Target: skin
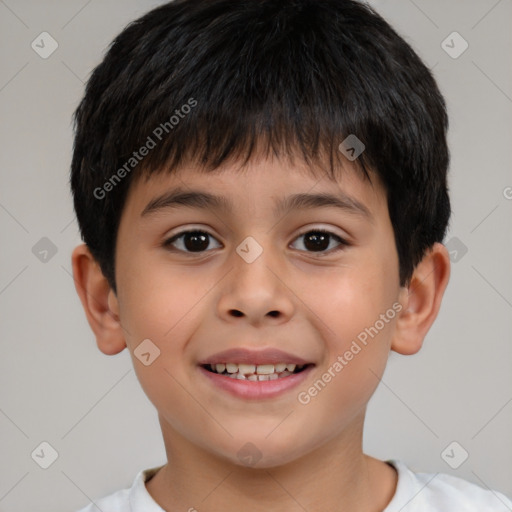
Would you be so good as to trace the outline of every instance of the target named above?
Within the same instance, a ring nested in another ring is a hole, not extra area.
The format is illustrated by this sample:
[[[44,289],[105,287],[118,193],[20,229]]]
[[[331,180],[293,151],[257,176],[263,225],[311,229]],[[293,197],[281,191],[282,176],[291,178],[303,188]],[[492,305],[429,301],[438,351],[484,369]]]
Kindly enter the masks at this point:
[[[398,258],[383,186],[374,174],[371,182],[364,180],[348,160],[333,181],[320,169],[313,170],[301,164],[261,158],[251,160],[244,170],[234,163],[208,175],[190,165],[173,175],[163,174],[133,183],[122,214],[116,248],[116,295],[111,289],[86,245],[79,245],[71,256],[76,287],[101,352],[115,354],[128,347],[141,386],[158,411],[168,462],[145,486],[163,510],[258,511],[349,510],[355,512],[376,512],[384,510],[396,490],[397,477],[394,468],[362,453],[362,434],[366,407],[384,371],[390,350],[403,354],[416,354],[437,315],[449,277],[450,263],[446,248],[437,242],[416,268],[408,286],[400,287]],[[250,348],[277,347],[316,364],[304,384],[276,398],[248,401],[220,391],[198,372],[198,361],[233,346]],[[177,186],[226,196],[233,202],[233,211],[179,207],[169,208],[141,217],[141,212],[153,198]],[[366,206],[372,218],[331,207],[296,210],[276,216],[273,211],[276,201],[294,193],[343,192]],[[365,329],[372,325],[394,305],[402,308],[322,390],[306,404],[299,403],[297,393],[308,390]],[[170,236],[194,227],[212,234],[207,251],[186,253],[183,238],[168,247],[161,246]],[[350,244],[333,251],[340,243],[333,237],[324,253],[312,251],[303,234],[324,227]],[[264,251],[253,263],[247,263],[234,250],[247,236],[253,237]],[[150,366],[143,365],[132,353],[147,337],[162,351]],[[261,458],[254,466],[243,462],[236,454],[248,442],[255,444]]]

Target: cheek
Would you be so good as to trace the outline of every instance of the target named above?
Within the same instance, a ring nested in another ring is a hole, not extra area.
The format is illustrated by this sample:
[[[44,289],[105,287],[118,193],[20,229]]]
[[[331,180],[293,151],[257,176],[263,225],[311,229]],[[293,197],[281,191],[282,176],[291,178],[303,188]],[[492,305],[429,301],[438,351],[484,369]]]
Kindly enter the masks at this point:
[[[150,261],[146,258],[132,254],[129,262],[119,266],[120,282],[120,309],[121,319],[128,332],[127,336],[130,346],[145,338],[153,339],[164,348],[168,345],[170,340],[179,339],[177,333],[196,318],[199,308],[195,307],[207,293],[211,286],[212,277],[200,276],[197,270],[184,268],[177,270],[160,258],[154,258]]]
[[[200,277],[191,269],[189,273],[185,270],[170,272],[169,266],[158,262],[148,263],[134,257],[130,260],[130,269],[127,265],[123,270],[119,290],[120,316],[126,340],[139,381],[151,401],[159,408],[165,403],[179,404],[179,398],[183,391],[178,383],[186,381],[188,369],[187,362],[189,358],[187,343],[204,317],[201,301],[215,282],[212,278]],[[150,351],[151,365],[145,366],[148,356],[140,357]]]
[[[323,278],[316,276],[311,282],[312,289],[305,292],[309,298],[308,302],[312,301],[312,310],[318,313],[325,325],[324,329],[329,333],[328,338],[336,338],[336,343],[342,346],[358,335],[365,328],[373,325],[375,321],[379,319],[379,315],[391,307],[398,293],[398,288],[394,282],[394,273],[389,272],[388,263],[384,260],[369,256],[362,255],[357,263],[331,272]]]
[[[326,336],[326,357],[308,388],[303,389],[298,401],[305,407],[308,417],[313,417],[318,429],[322,426],[334,434],[351,422],[354,418],[363,413],[369,400],[375,391],[387,363],[396,317],[396,313],[391,304],[382,305],[381,309],[376,302],[370,309],[365,301],[358,301],[365,296],[354,294],[347,295],[339,300],[340,310],[332,312],[331,319],[332,333]]]
[[[336,402],[343,401],[351,396],[355,404],[372,394],[385,367],[389,352],[397,314],[392,305],[398,300],[398,263],[392,250],[389,255],[368,251],[359,255],[358,262],[330,274],[328,279],[316,280],[316,294],[310,293],[311,298],[316,297],[310,308],[318,314],[317,328],[323,333],[326,345],[326,356],[321,365],[337,377],[327,374],[325,378]]]

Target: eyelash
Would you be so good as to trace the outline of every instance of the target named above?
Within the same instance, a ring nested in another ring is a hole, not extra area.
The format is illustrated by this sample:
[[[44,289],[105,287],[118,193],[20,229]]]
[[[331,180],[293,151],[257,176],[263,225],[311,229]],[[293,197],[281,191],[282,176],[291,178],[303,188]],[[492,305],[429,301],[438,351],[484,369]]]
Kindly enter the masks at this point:
[[[316,255],[321,258],[323,255],[332,254],[351,245],[347,241],[329,230],[319,228],[317,229],[310,229],[298,235],[294,240],[296,240],[308,234],[313,233],[317,234],[318,233],[327,235],[339,242],[338,246],[332,249],[325,251],[305,251]],[[181,252],[188,254],[202,254],[208,251],[207,250],[194,252],[195,251],[187,251],[180,249],[172,248],[172,243],[188,234],[203,234],[215,239],[215,237],[206,231],[195,229],[193,230],[188,230],[177,233],[170,238],[164,241],[162,245],[165,248],[172,251]]]

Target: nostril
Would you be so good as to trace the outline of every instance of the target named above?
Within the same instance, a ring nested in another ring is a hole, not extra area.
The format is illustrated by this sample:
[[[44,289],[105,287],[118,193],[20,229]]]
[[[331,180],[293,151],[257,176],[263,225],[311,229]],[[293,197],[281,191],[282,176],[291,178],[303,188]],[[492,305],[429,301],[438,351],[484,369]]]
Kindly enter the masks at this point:
[[[273,317],[277,317],[279,316],[279,312],[274,310],[275,311],[270,311],[268,314],[268,315]]]
[[[243,315],[243,313],[238,310],[231,310],[230,312],[233,316],[238,317],[244,316]]]

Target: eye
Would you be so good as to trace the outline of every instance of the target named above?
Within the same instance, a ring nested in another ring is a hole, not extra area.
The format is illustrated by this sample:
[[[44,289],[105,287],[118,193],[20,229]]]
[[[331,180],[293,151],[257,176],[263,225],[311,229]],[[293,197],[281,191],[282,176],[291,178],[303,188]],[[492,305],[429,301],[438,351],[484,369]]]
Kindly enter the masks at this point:
[[[330,253],[340,250],[345,246],[350,244],[337,235],[329,231],[322,229],[312,229],[298,236],[296,240],[304,239],[301,245],[305,248],[298,248],[301,250],[305,250],[309,252],[317,252],[324,253],[328,251]],[[338,246],[332,247],[332,241],[338,241]]]
[[[209,248],[210,240],[217,240],[211,235],[205,231],[197,230],[190,230],[181,232],[173,236],[162,244],[165,248],[174,247],[176,250],[184,252],[204,252]],[[213,248],[220,248],[220,243],[218,246]]]
[[[205,231],[199,230],[191,230],[178,233],[162,243],[163,247],[183,252],[194,253],[204,252],[208,250],[221,247],[221,245],[212,235]],[[329,253],[338,251],[349,244],[339,236],[329,231],[322,229],[314,229],[306,232],[298,236],[296,240],[304,239],[299,250],[305,250],[308,252]],[[211,240],[214,240],[218,245],[214,247],[210,247]],[[338,244],[333,247],[333,242],[337,242]]]

